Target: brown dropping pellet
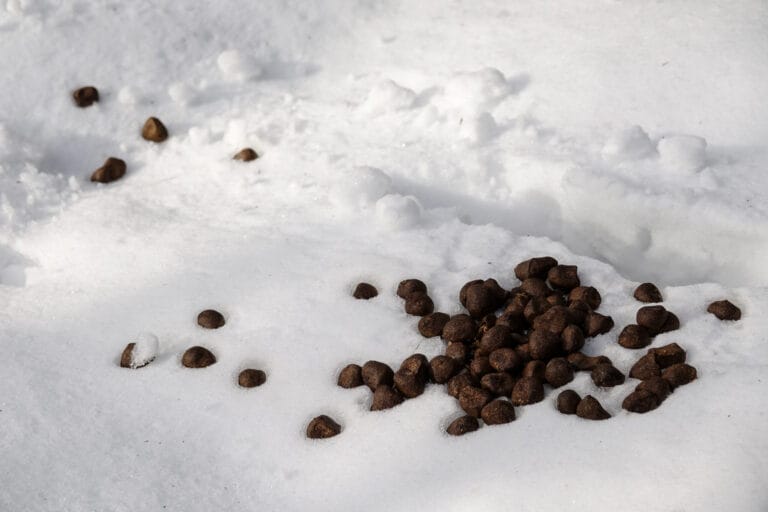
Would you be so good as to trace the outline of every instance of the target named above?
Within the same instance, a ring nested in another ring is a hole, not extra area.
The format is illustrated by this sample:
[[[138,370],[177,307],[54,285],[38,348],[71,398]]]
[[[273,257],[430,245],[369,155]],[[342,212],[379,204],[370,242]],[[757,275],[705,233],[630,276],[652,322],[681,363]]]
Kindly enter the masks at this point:
[[[449,315],[439,312],[434,312],[423,317],[419,320],[418,329],[421,335],[428,338],[442,335],[443,329],[445,325],[450,319]]]
[[[516,380],[509,374],[505,372],[497,372],[495,373],[490,373],[483,376],[480,381],[481,387],[496,396],[509,396],[511,393]]]
[[[686,359],[686,351],[676,343],[672,343],[670,344],[648,350],[654,355],[656,361],[661,369],[664,369],[675,364],[685,363]]]
[[[535,278],[530,278],[521,282],[520,289],[532,297],[540,297],[546,300],[546,297],[552,293],[552,291],[543,279]]]
[[[467,303],[466,295],[469,288],[475,285],[481,285],[484,281],[477,279],[479,280],[473,280],[468,282],[464,284],[460,290],[459,295],[460,302],[465,308]]]
[[[559,265],[548,270],[547,279],[548,283],[555,289],[564,290],[568,291],[580,286],[580,280],[578,276],[578,270],[577,266],[571,265]]]
[[[449,435],[456,436],[460,436],[475,431],[479,429],[479,423],[476,417],[466,415],[456,419],[447,427],[446,431]]]
[[[571,316],[568,309],[564,306],[557,306],[552,306],[552,307],[534,319],[533,325],[533,329],[538,330],[545,330],[557,335],[560,335],[570,323]]]
[[[472,386],[466,386],[460,391],[459,398],[459,405],[467,414],[478,418],[482,409],[493,398],[490,392],[484,389]]]
[[[542,401],[544,397],[544,389],[542,381],[535,377],[521,377],[515,384],[511,396],[512,404],[518,406],[532,404]]]
[[[689,383],[697,378],[697,371],[693,366],[683,363],[679,364],[675,364],[667,368],[662,371],[662,378],[668,382],[673,390],[678,387]]]
[[[707,312],[711,313],[721,320],[728,320],[735,321],[741,319],[741,310],[728,300],[719,300],[711,303],[707,308]]]
[[[511,347],[513,344],[512,331],[508,327],[501,325],[497,325],[488,330],[483,336],[478,344],[477,351],[477,355],[488,355],[495,350],[505,347]]]
[[[73,91],[72,96],[75,103],[78,107],[83,108],[90,106],[94,103],[99,101],[99,95],[98,91],[95,87],[91,86],[85,86]]]
[[[652,283],[641,283],[634,291],[634,298],[639,301],[645,303],[657,303],[663,301],[662,295],[658,288]]]
[[[430,370],[430,379],[437,384],[443,384],[447,382],[459,368],[459,366],[453,358],[442,355],[438,355],[431,360],[429,364]]]
[[[544,375],[546,382],[554,388],[560,387],[570,382],[574,379],[574,372],[569,362],[564,358],[553,358],[546,365]]]
[[[583,301],[578,300],[570,303],[568,307],[571,317],[572,323],[579,324],[583,324],[586,319],[587,315],[591,312],[591,309],[587,303]]]
[[[523,368],[521,373],[522,377],[534,377],[543,382],[545,378],[546,363],[543,361],[536,360],[534,361],[529,361]]]
[[[447,393],[453,397],[458,399],[461,391],[464,387],[469,386],[475,386],[477,383],[475,379],[467,372],[456,375],[449,380],[447,386]]]
[[[502,372],[513,371],[523,366],[523,363],[520,357],[513,348],[500,348],[490,353],[489,360],[490,365],[498,372]]]
[[[637,311],[636,318],[637,324],[643,326],[652,334],[657,334],[667,320],[668,312],[663,306],[657,305],[659,306],[646,306],[642,307]]]
[[[133,351],[135,347],[135,343],[128,343],[124,349],[121,355],[120,366],[124,368],[138,369],[148,365],[155,359],[153,357],[143,362],[143,364],[137,365],[133,363]]]
[[[242,387],[247,388],[251,388],[260,386],[266,382],[266,375],[264,371],[256,369],[243,369],[238,376],[238,384]]]
[[[185,351],[182,357],[182,365],[189,368],[203,368],[216,363],[216,357],[206,348],[198,346],[193,346]]]
[[[417,353],[410,356],[403,360],[399,369],[401,370],[405,370],[414,374],[423,382],[427,382],[429,378],[430,366],[429,361],[425,355]]]
[[[536,318],[552,307],[553,306],[542,297],[533,297],[528,303],[525,308],[523,313],[525,318],[529,325],[533,325]]]
[[[575,352],[577,352],[583,348],[585,344],[585,338],[581,328],[573,324],[569,324],[563,331],[561,335],[562,347],[565,353],[569,354]]]
[[[415,398],[423,393],[425,386],[425,381],[418,375],[406,369],[401,369],[394,373],[393,379],[395,389],[406,398]]]
[[[377,296],[378,292],[376,288],[372,285],[368,283],[360,282],[356,287],[353,293],[353,298],[367,300]]]
[[[573,390],[567,389],[558,394],[556,401],[557,410],[563,414],[576,414],[577,408],[582,398]]]
[[[496,399],[490,402],[483,407],[480,414],[481,418],[486,425],[496,425],[509,423],[515,420],[515,413],[513,405],[509,401]]]
[[[590,395],[588,395],[579,402],[576,411],[577,416],[585,419],[594,420],[604,420],[611,417],[609,413],[603,408],[599,401]]]
[[[380,386],[384,385],[391,386],[393,383],[394,372],[389,366],[384,363],[376,361],[368,361],[363,366],[361,372],[362,379],[364,384],[374,391]]]
[[[483,375],[494,372],[493,368],[490,364],[489,358],[486,356],[475,356],[471,362],[470,361],[469,370],[473,377],[480,379]]]
[[[410,315],[419,316],[424,316],[434,312],[434,305],[432,299],[424,293],[414,292],[407,297],[405,304],[405,312]]]
[[[405,299],[412,293],[416,292],[427,293],[427,288],[425,283],[417,279],[407,279],[400,282],[397,289],[397,295],[402,298]]]
[[[349,364],[342,369],[339,373],[337,381],[338,386],[349,389],[363,385],[362,368],[356,364]]]
[[[450,343],[459,342],[465,343],[473,340],[476,332],[476,325],[469,315],[462,314],[452,316],[445,325],[441,336],[446,341]]]
[[[661,373],[661,369],[654,354],[650,352],[639,359],[630,369],[629,376],[636,379],[647,380],[656,377],[660,377]]]
[[[598,290],[594,287],[578,286],[571,290],[568,296],[570,304],[575,301],[583,301],[593,310],[598,309],[601,303],[601,296]]]
[[[589,312],[586,317],[584,323],[585,336],[592,337],[607,333],[615,326],[612,317],[595,312]]]
[[[524,364],[532,360],[530,352],[530,343],[523,343],[525,344],[520,344],[514,347],[516,352]]]
[[[495,314],[491,313],[482,317],[477,324],[478,325],[477,329],[476,338],[480,338],[489,330],[496,325],[496,318]]]
[[[522,333],[528,328],[528,324],[523,315],[509,312],[505,312],[500,315],[496,321],[496,325],[503,325],[509,328],[513,332],[518,333]]]
[[[678,317],[673,313],[668,311],[667,319],[659,330],[659,334],[676,330],[680,329],[680,321]]]
[[[611,387],[623,384],[625,380],[625,375],[611,364],[599,364],[591,371],[591,377],[596,386],[603,387]]]
[[[532,330],[529,334],[529,350],[531,358],[537,360],[548,360],[558,355],[561,351],[561,341],[559,335],[543,330]]]
[[[499,283],[494,278],[489,278],[482,283],[485,288],[488,289],[494,298],[497,306],[496,309],[502,305],[506,299],[508,295],[507,291],[499,285]]]
[[[259,158],[259,156],[256,151],[249,147],[242,149],[233,156],[233,159],[244,162],[249,162],[255,160]]]
[[[463,365],[466,361],[469,355],[467,346],[462,343],[457,342],[453,343],[449,343],[445,350],[445,355],[449,357],[455,361],[459,365]]]
[[[470,315],[474,318],[480,318],[495,310],[500,306],[499,301],[491,290],[483,284],[479,283],[469,287],[466,292],[466,302],[465,306]]]
[[[515,276],[522,281],[526,279],[534,277],[541,278],[545,277],[550,269],[558,265],[557,260],[551,257],[545,256],[547,257],[536,257],[522,262],[517,265],[514,270]]]
[[[93,172],[90,179],[92,182],[105,183],[109,183],[117,180],[124,176],[126,172],[126,163],[121,159],[113,157],[108,157],[103,165]]]
[[[511,300],[509,300],[504,309],[504,313],[509,313],[514,314],[518,316],[523,316],[526,306],[532,297],[527,293],[522,290],[511,295]]]
[[[556,293],[547,296],[546,301],[553,306],[566,306],[567,302],[563,295]]]
[[[146,140],[158,143],[165,141],[168,137],[168,131],[164,124],[156,117],[149,117],[146,121],[142,129],[142,137]]]
[[[333,437],[337,435],[341,432],[341,426],[331,418],[325,415],[321,415],[311,420],[306,429],[306,436],[311,439],[321,439]]]
[[[660,402],[657,396],[653,392],[642,390],[636,390],[626,396],[622,403],[622,408],[628,411],[636,413],[645,413],[657,408]]]
[[[202,311],[198,314],[197,321],[198,325],[204,328],[211,329],[216,329],[221,327],[225,324],[225,320],[223,315],[219,312],[215,310],[210,309]]]
[[[625,327],[618,336],[618,342],[622,347],[630,349],[638,349],[643,348],[651,344],[652,340],[650,334],[646,328],[635,324],[630,324]]]
[[[379,385],[373,393],[372,403],[370,409],[372,411],[378,411],[392,408],[400,404],[404,401],[403,397],[389,385]]]
[[[591,371],[600,364],[612,364],[609,358],[605,356],[588,356],[580,352],[576,352],[568,355],[567,358],[568,362],[578,371]]]
[[[648,391],[656,395],[659,403],[663,402],[668,397],[671,392],[671,389],[669,383],[661,377],[656,376],[646,380],[644,380],[637,385],[635,389],[637,391]]]

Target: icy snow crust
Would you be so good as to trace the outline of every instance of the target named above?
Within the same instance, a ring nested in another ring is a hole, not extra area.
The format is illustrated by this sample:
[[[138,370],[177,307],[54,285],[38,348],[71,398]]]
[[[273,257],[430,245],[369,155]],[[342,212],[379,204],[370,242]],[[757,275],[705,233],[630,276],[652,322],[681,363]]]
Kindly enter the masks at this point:
[[[522,2],[502,7],[496,2],[329,2],[83,3],[12,0],[0,6],[0,229],[0,375],[4,376],[0,404],[0,510],[413,510],[763,510],[768,506],[766,412],[768,241],[768,103],[768,8],[763,2],[669,2],[661,4]],[[452,439],[443,430],[461,411],[439,385],[389,411],[369,413],[370,392],[337,388],[335,375],[346,363],[378,359],[394,366],[414,351],[437,356],[443,342],[421,338],[393,292],[400,278],[421,277],[440,311],[459,313],[457,290],[469,279],[495,277],[508,289],[515,285],[512,266],[524,258],[547,254],[579,267],[582,281],[603,291],[602,312],[613,315],[617,328],[587,343],[586,353],[608,355],[624,373],[643,352],[623,349],[614,340],[639,307],[630,294],[639,281],[655,280],[683,328],[656,338],[653,346],[679,342],[700,375],[648,415],[628,415],[619,406],[636,381],[608,390],[595,390],[587,374],[578,374],[572,388],[595,395],[614,417],[598,424],[557,414],[551,393],[542,403],[516,409],[517,421]],[[137,371],[119,367],[120,352],[142,330],[158,336],[144,348],[157,357]],[[127,160],[124,179],[106,186],[90,184],[87,176],[110,155]],[[304,426],[318,414],[330,414],[344,427],[340,436],[319,442],[305,439]],[[219,362],[196,371],[181,367],[181,352],[194,344],[210,348]],[[724,324],[705,312],[708,302],[727,297],[743,309],[742,321]],[[140,140],[139,129],[150,114],[167,124],[172,137],[161,146]],[[73,107],[68,91],[87,83],[99,86],[102,102],[83,110]],[[264,369],[268,382],[253,391],[236,387],[237,373],[247,367]],[[224,313],[228,324],[214,332],[195,324],[198,312],[211,307]],[[363,279],[379,287],[380,295],[369,301],[354,301],[350,290]],[[245,145],[264,155],[248,165],[230,158]]]

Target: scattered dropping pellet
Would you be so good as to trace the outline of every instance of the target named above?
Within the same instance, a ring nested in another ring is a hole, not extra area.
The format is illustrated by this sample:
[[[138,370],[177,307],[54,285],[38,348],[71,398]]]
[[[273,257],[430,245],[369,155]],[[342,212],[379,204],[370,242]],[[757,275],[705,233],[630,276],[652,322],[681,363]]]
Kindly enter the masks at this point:
[[[706,311],[714,315],[721,320],[730,320],[735,321],[741,319],[741,310],[728,300],[722,300],[711,303],[708,307]]]
[[[407,314],[418,316],[424,316],[433,312],[434,306],[432,299],[424,293],[418,292],[413,292],[407,298],[405,304],[405,310]]]
[[[377,296],[378,292],[376,288],[372,285],[368,283],[360,282],[356,287],[353,293],[353,298],[367,300]]]
[[[635,388],[636,391],[648,391],[656,395],[659,403],[663,402],[668,397],[671,392],[671,388],[668,381],[658,376],[641,381]]]
[[[529,335],[529,351],[532,359],[544,360],[548,360],[557,355],[561,349],[561,341],[559,335],[543,330],[532,330]]]
[[[603,387],[613,387],[624,383],[626,377],[616,368],[610,364],[599,364],[591,371],[591,377],[596,386]]]
[[[182,357],[182,365],[189,368],[203,368],[216,363],[216,357],[206,348],[199,346],[193,346],[185,351]]]
[[[341,370],[338,376],[337,384],[341,387],[349,389],[363,385],[362,372],[362,368],[356,364],[349,364]]]
[[[686,351],[676,343],[672,343],[661,347],[654,348],[649,350],[655,357],[655,359],[661,369],[664,369],[675,364],[685,363],[686,359]]]
[[[590,395],[588,395],[579,402],[576,411],[577,416],[585,419],[594,420],[602,420],[609,419],[611,416],[602,406],[597,399]]]
[[[464,387],[469,386],[474,386],[477,384],[476,380],[472,377],[470,373],[466,372],[455,376],[448,380],[447,389],[448,394],[457,399],[458,399],[461,391]]]
[[[99,101],[99,95],[98,91],[95,87],[91,86],[85,86],[73,91],[72,95],[75,103],[78,107],[83,108],[91,106],[94,103]]]
[[[558,265],[557,260],[551,257],[546,256],[544,257],[536,257],[522,262],[517,265],[514,270],[515,275],[520,281],[533,277],[543,278],[547,276],[548,271],[552,268]]]
[[[493,373],[489,373],[483,376],[480,381],[481,387],[496,396],[509,396],[513,389],[515,382],[514,378],[509,374],[505,372],[497,372]]]
[[[466,362],[469,354],[467,346],[462,343],[456,342],[454,343],[449,343],[445,350],[445,355],[455,360],[457,364],[462,365]]]
[[[650,334],[646,328],[635,324],[629,324],[619,333],[618,342],[622,347],[630,349],[638,349],[643,348],[651,344],[652,340]]]
[[[469,315],[463,314],[457,314],[450,318],[443,328],[442,337],[444,340],[450,343],[457,342],[469,342],[474,338],[476,331],[476,325]]]
[[[394,373],[393,379],[395,389],[400,392],[400,394],[407,398],[414,398],[422,394],[425,388],[425,381],[418,374],[406,369],[401,369]]]
[[[651,351],[639,359],[631,368],[629,374],[630,377],[642,380],[647,380],[652,378],[661,376],[661,368],[659,365],[653,352]]]
[[[156,117],[149,117],[146,121],[142,129],[142,137],[146,140],[158,143],[165,141],[168,137],[168,132],[164,124]]]
[[[678,387],[689,383],[697,378],[697,371],[693,366],[683,363],[675,364],[667,368],[662,371],[662,378],[668,382],[673,390]]]
[[[559,265],[550,269],[547,274],[547,282],[555,289],[569,291],[580,286],[580,280],[578,276],[578,270],[577,266],[569,265]]]
[[[432,381],[438,384],[444,384],[451,378],[457,369],[458,365],[455,360],[448,356],[442,355],[438,355],[431,360],[429,364],[430,370],[430,377]]]
[[[496,325],[488,330],[482,337],[477,347],[477,355],[487,355],[500,348],[509,347],[513,345],[513,333],[508,327],[501,325]]]
[[[535,278],[529,278],[521,282],[520,289],[532,297],[541,297],[546,298],[552,291],[543,279]]]
[[[680,321],[678,317],[672,312],[668,311],[667,319],[659,330],[658,334],[669,332],[676,330],[680,328]]]
[[[417,378],[423,382],[427,382],[430,374],[430,364],[425,355],[418,353],[407,357],[403,361],[399,369],[408,371],[416,375]]]
[[[403,397],[389,385],[384,385],[384,384],[377,387],[374,392],[370,409],[372,411],[378,411],[392,408],[400,404],[404,401]]]
[[[329,438],[338,435],[341,431],[341,426],[331,418],[325,415],[321,415],[311,420],[307,427],[306,436],[311,439],[320,439]]]
[[[259,156],[256,151],[248,147],[249,148],[244,148],[234,155],[232,159],[245,162],[249,162],[255,160],[259,158]]]
[[[238,376],[238,384],[242,387],[248,388],[257,387],[265,383],[266,381],[266,375],[264,371],[256,369],[244,369]]]
[[[654,393],[644,390],[636,390],[626,396],[622,403],[622,408],[628,411],[636,413],[645,413],[657,408],[659,405],[659,399]]]
[[[209,329],[216,329],[221,327],[225,324],[225,320],[223,315],[219,312],[215,310],[210,309],[200,312],[197,318],[197,322],[201,327]]]
[[[434,312],[424,316],[419,320],[418,329],[421,335],[428,338],[432,337],[441,336],[445,326],[450,319],[449,315],[439,312]]]
[[[612,364],[609,358],[605,356],[587,356],[580,352],[575,352],[567,356],[567,361],[578,371],[592,371],[597,366],[601,364]]]
[[[394,372],[389,366],[384,363],[376,361],[368,361],[363,366],[361,370],[362,379],[364,384],[374,391],[379,387],[383,385],[391,386],[393,383]]]
[[[535,377],[521,377],[515,384],[511,396],[512,404],[518,406],[532,404],[542,401],[544,397],[544,389],[542,381]]]
[[[407,279],[400,282],[397,289],[397,295],[402,298],[405,299],[412,293],[416,292],[427,293],[427,288],[424,282],[417,279]]]
[[[601,295],[597,289],[593,287],[578,286],[571,290],[568,296],[569,302],[580,301],[584,302],[593,310],[598,309],[602,300]]]
[[[667,320],[668,316],[668,311],[663,307],[665,306],[646,306],[641,308],[637,311],[636,318],[637,324],[646,328],[651,334],[658,334]]]
[[[576,300],[571,302],[568,306],[572,321],[575,324],[583,324],[591,310],[591,309],[587,303],[581,300]]]
[[[528,362],[524,367],[521,374],[522,377],[534,377],[541,381],[545,381],[546,362],[538,360],[534,360]]]
[[[564,414],[576,414],[577,408],[582,398],[573,390],[567,389],[558,394],[556,402],[556,406],[558,411]]]
[[[485,356],[475,356],[472,360],[469,365],[469,370],[473,377],[479,379],[486,374],[495,372],[494,368],[490,364],[489,357]]]
[[[489,357],[489,362],[493,369],[499,372],[504,372],[513,371],[523,366],[521,358],[513,348],[500,348],[490,353]]]
[[[500,304],[499,300],[491,289],[482,283],[478,283],[469,287],[466,292],[466,308],[472,318],[480,318],[492,312],[498,308]]]
[[[554,358],[549,361],[546,366],[544,375],[546,382],[554,388],[560,387],[570,382],[574,379],[574,374],[573,369],[568,361],[564,358]]]
[[[464,284],[460,290],[459,295],[460,302],[462,306],[466,307],[467,297],[466,299],[467,290],[471,287],[475,285],[479,285],[483,283],[483,281],[478,279],[479,280],[473,280],[468,282]]]
[[[562,348],[564,352],[568,354],[577,352],[583,348],[585,343],[585,338],[583,332],[577,325],[571,324],[566,327],[561,334]]]
[[[571,322],[572,317],[569,312],[568,308],[564,306],[555,305],[534,319],[533,326],[533,330],[541,330],[548,331],[559,336]]]
[[[584,321],[585,336],[590,337],[594,337],[608,332],[615,326],[612,317],[595,312],[588,312]]]
[[[533,297],[527,304],[523,312],[523,315],[528,324],[533,325],[536,318],[552,307],[552,305],[543,297]]]
[[[512,298],[507,304],[504,310],[504,314],[508,313],[519,317],[523,316],[526,306],[531,299],[531,295],[521,290],[513,294],[510,292]]]
[[[641,283],[635,290],[633,295],[636,300],[646,303],[658,303],[663,301],[662,295],[658,288],[652,283]]]
[[[483,407],[480,414],[481,418],[486,425],[496,425],[509,423],[515,420],[515,413],[513,405],[509,401],[496,399],[490,402]]]
[[[479,429],[479,423],[476,417],[466,415],[456,419],[447,427],[446,431],[449,435],[456,436],[460,436],[475,431]]]
[[[480,417],[480,413],[483,407],[493,399],[491,393],[484,389],[472,386],[466,386],[459,392],[459,405],[469,416]]]
[[[121,355],[120,366],[124,368],[138,369],[148,365],[154,360],[154,355],[144,360],[140,361],[136,361],[135,353],[136,343],[128,343],[126,346]]]
[[[108,157],[103,165],[93,172],[90,179],[92,182],[105,183],[109,183],[117,180],[124,176],[126,172],[126,163],[121,159],[113,157]]]

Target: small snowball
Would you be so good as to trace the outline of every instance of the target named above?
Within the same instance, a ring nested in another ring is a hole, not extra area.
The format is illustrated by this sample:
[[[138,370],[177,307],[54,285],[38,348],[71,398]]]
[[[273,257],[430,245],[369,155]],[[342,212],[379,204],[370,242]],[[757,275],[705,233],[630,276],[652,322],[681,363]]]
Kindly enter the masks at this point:
[[[609,160],[617,161],[628,160],[636,160],[648,157],[657,153],[653,143],[648,135],[640,126],[635,125],[617,132],[607,141],[602,150],[603,157]]]
[[[413,227],[419,223],[421,216],[421,207],[417,201],[413,197],[394,194],[388,194],[377,201],[375,213],[378,225],[384,228],[394,230],[407,229]]]
[[[361,112],[377,115],[393,111],[409,109],[413,107],[416,97],[416,93],[412,90],[401,86],[391,80],[387,79],[380,82],[372,89],[360,108]]]
[[[182,82],[176,82],[168,88],[168,93],[171,99],[176,103],[182,106],[187,105],[194,100],[195,92],[193,88]]]
[[[461,137],[474,144],[482,144],[494,138],[499,133],[499,128],[491,114],[487,112],[483,112],[479,115],[468,118],[464,118],[460,128],[460,133]]]
[[[158,338],[154,335],[150,333],[139,333],[132,342],[136,344],[135,345],[132,352],[131,367],[138,367],[146,365],[156,357],[158,350]]]
[[[706,150],[707,144],[705,139],[700,137],[689,135],[676,135],[662,138],[658,144],[658,150],[662,166],[669,171],[686,174],[691,174],[702,170],[706,165]]]
[[[499,70],[492,68],[487,68],[472,72],[465,72],[456,74],[446,83],[442,97],[442,101],[446,107],[464,111],[468,109],[480,112],[490,110],[498,104],[514,91],[513,87]]]
[[[254,58],[248,55],[243,54],[236,50],[228,50],[219,54],[217,60],[217,64],[224,77],[229,80],[242,81],[257,78],[262,74],[262,70],[257,64]]]
[[[126,105],[134,105],[140,102],[139,94],[137,90],[133,87],[129,86],[123,86],[118,92],[117,98],[119,103]]]
[[[369,207],[389,192],[391,185],[391,177],[381,170],[373,167],[361,166],[343,174],[341,180],[331,189],[330,198],[332,202],[343,209],[364,209]]]

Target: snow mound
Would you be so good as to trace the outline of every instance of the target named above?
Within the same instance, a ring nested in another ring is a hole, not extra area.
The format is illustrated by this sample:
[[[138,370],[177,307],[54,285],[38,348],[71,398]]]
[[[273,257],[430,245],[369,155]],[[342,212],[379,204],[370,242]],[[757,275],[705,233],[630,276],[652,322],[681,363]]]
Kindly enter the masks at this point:
[[[402,86],[389,79],[381,81],[373,87],[366,99],[360,106],[360,112],[365,114],[376,115],[401,110],[406,110],[412,108],[416,99],[416,93],[412,90]]]
[[[342,173],[339,179],[332,185],[329,195],[331,202],[342,210],[350,210],[354,211],[371,207],[381,198],[391,191],[391,178],[383,171],[374,167],[361,166]]]
[[[153,334],[148,332],[144,332],[138,334],[132,341],[134,345],[131,355],[130,367],[135,368],[147,365],[157,356],[159,343],[157,337]]]
[[[656,154],[656,147],[648,135],[642,127],[635,125],[614,133],[612,137],[606,142],[602,150],[603,157],[610,161],[638,160],[652,156]]]
[[[490,111],[510,95],[517,91],[516,84],[508,80],[502,72],[494,68],[486,68],[471,72],[457,72],[445,83],[442,94],[437,100],[442,108],[476,115],[484,111]]]
[[[223,76],[226,80],[233,81],[245,81],[260,77],[263,71],[254,57],[236,50],[227,50],[218,54],[217,61],[217,65]]]
[[[415,198],[411,196],[404,196],[397,194],[388,194],[377,201],[375,209],[375,213],[378,226],[387,230],[399,230],[412,228],[418,224],[421,218],[422,212],[421,206]]]
[[[690,135],[675,135],[662,138],[658,144],[658,150],[660,157],[660,162],[664,168],[671,172],[687,175],[693,174],[703,169],[707,164],[707,154],[706,156],[707,143],[705,139],[701,137]]]

